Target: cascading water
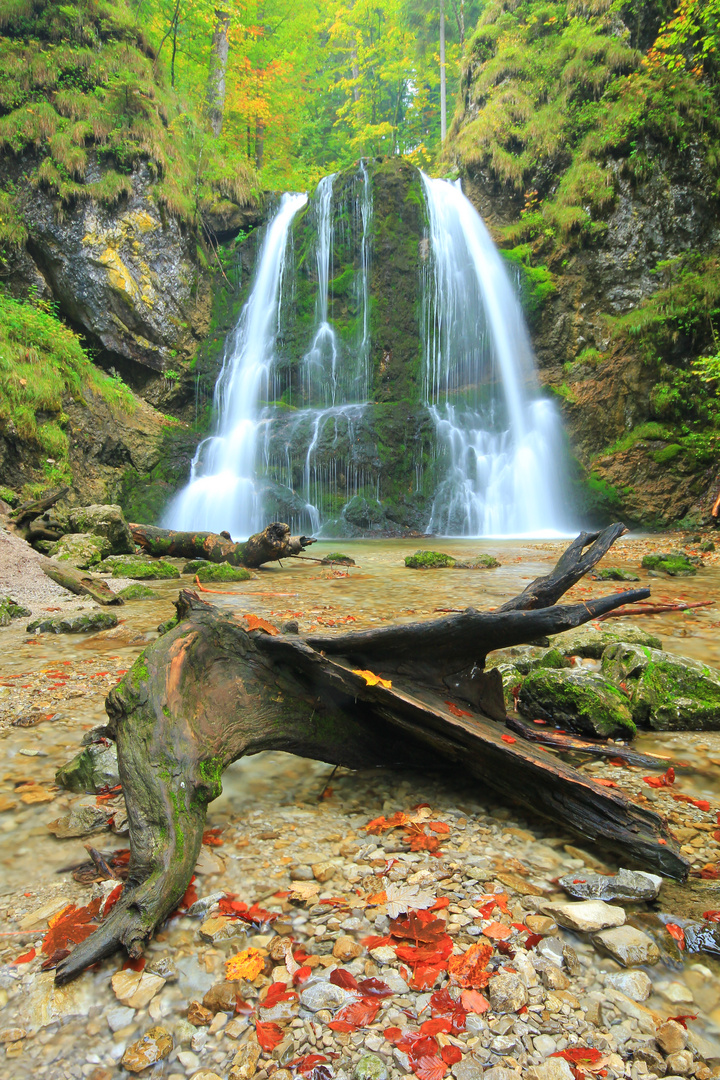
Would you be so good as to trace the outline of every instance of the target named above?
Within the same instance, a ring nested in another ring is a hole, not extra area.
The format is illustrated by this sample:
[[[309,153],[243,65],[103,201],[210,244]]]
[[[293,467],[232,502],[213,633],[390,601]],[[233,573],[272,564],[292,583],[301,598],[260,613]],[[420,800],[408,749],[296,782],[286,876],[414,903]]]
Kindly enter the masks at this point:
[[[190,482],[167,509],[166,524],[171,528],[217,531],[228,530],[235,536],[247,535],[263,526],[262,508],[255,481],[256,450],[258,431],[265,418],[257,411],[261,394],[267,401],[271,381],[283,280],[290,229],[294,217],[307,201],[305,194],[285,194],[269,226],[259,255],[256,279],[225,357],[215,392],[215,400],[219,416],[217,433],[200,444],[193,461]]]
[[[562,530],[561,482],[558,463],[562,458],[560,422],[551,403],[539,396],[532,349],[520,307],[502,261],[478,213],[457,184],[422,176],[429,219],[430,247],[423,273],[424,396],[437,430],[439,452],[445,460],[445,475],[436,489],[427,533],[477,536],[557,533]]]

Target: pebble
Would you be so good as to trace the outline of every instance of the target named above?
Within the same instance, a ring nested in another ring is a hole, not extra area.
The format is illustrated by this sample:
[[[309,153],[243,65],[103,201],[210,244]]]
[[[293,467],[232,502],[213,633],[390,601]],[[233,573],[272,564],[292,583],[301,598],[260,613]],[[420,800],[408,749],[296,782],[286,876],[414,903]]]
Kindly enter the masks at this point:
[[[606,951],[621,964],[626,967],[647,964],[656,964],[660,958],[659,949],[649,936],[631,926],[624,925],[603,931],[593,936],[593,943],[602,951]]]
[[[662,883],[662,877],[642,871],[632,871],[625,869],[620,869],[617,874],[607,876],[593,873],[569,874],[559,879],[560,886],[572,896],[604,900],[645,901],[654,899],[658,896]]]
[[[689,1050],[683,1049],[667,1055],[666,1066],[669,1073],[675,1074],[681,1076],[687,1076],[693,1069],[693,1055]]]
[[[544,911],[555,919],[558,924],[575,931],[592,933],[611,927],[619,927],[625,923],[626,916],[623,908],[610,905],[601,900],[588,900],[575,903],[544,904]]]
[[[122,1057],[121,1063],[128,1071],[138,1073],[159,1061],[168,1057],[173,1048],[173,1040],[171,1035],[164,1027],[155,1027],[148,1030],[139,1040],[128,1047]]]
[[[533,1043],[535,1051],[546,1057],[556,1052],[557,1048],[557,1043],[550,1035],[540,1034],[533,1038]]]
[[[672,1054],[685,1049],[688,1042],[688,1034],[686,1029],[675,1020],[668,1020],[663,1024],[658,1026],[655,1032],[655,1040],[661,1048],[666,1054]]]
[[[359,942],[348,935],[340,935],[336,940],[333,948],[332,955],[343,962],[348,962],[356,958],[362,953],[363,949]]]
[[[353,1073],[355,1080],[387,1080],[388,1074],[386,1065],[382,1058],[373,1053],[366,1053],[361,1056],[356,1065]]]
[[[528,1080],[574,1080],[574,1074],[568,1062],[562,1058],[549,1058],[546,1061],[539,1065],[532,1067],[524,1072]]]
[[[608,974],[605,979],[605,984],[611,986],[636,1002],[643,1002],[649,997],[652,990],[652,982],[644,971],[624,971]]]
[[[489,995],[492,1008],[495,1012],[504,1013],[515,1012],[528,1002],[528,995],[526,987],[518,976],[511,974],[499,974],[489,981]]]
[[[317,982],[301,990],[300,1001],[303,1006],[313,1012],[317,1012],[324,1009],[334,1011],[345,1005],[357,1000],[355,995],[341,987],[329,982]]]
[[[113,976],[111,981],[113,990],[117,998],[125,1005],[133,1009],[141,1009],[148,1005],[151,1000],[162,988],[166,981],[159,976],[142,971],[138,972],[128,969],[116,972]]]
[[[129,1025],[135,1017],[135,1009],[125,1006],[109,1009],[106,1015],[106,1019],[109,1027],[112,1032],[118,1031]]]
[[[177,1058],[186,1070],[197,1069],[200,1063],[200,1060],[196,1054],[191,1051],[183,1050],[178,1053]]]

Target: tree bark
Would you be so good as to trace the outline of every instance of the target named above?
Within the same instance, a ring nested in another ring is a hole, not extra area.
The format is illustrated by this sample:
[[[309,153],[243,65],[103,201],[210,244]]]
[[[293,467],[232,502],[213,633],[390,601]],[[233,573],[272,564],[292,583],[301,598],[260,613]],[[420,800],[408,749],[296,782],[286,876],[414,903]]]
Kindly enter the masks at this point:
[[[10,520],[18,527],[32,519],[39,516],[51,507],[69,492],[70,488],[66,486],[53,493],[25,503],[11,512],[9,515]]]
[[[314,542],[314,538],[303,536],[291,537],[288,524],[276,522],[270,524],[260,533],[252,535],[247,541],[236,543],[226,534],[181,532],[132,523],[128,524],[134,541],[149,554],[155,556],[173,556],[191,559],[202,558],[215,563],[226,562],[251,568],[299,554]]]
[[[62,565],[44,556],[41,560],[41,568],[47,576],[67,590],[79,595],[88,595],[97,602],[104,605],[124,605],[123,599],[111,590],[104,580],[94,577],[86,572],[80,571],[67,564]]]
[[[222,128],[226,87],[226,73],[229,51],[229,42],[228,35],[230,20],[230,11],[220,8],[215,9],[216,22],[212,41],[210,67],[208,78],[207,91],[208,116],[213,136],[220,136]]]
[[[183,590],[177,602],[179,624],[150,646],[109,696],[106,705],[118,750],[119,770],[129,816],[131,859],[127,885],[107,919],[57,967],[56,981],[62,984],[122,944],[136,957],[156,925],[172,911],[187,887],[200,848],[206,807],[220,793],[222,770],[240,756],[275,749],[354,768],[409,765],[426,770],[442,762],[470,773],[498,795],[546,815],[584,836],[608,842],[637,862],[671,877],[683,878],[689,870],[662,818],[613,789],[604,788],[532,744],[503,737],[505,716],[499,672],[483,672],[487,653],[577,626],[614,607],[647,597],[646,589],[561,607],[528,608],[528,590],[518,599],[519,609],[481,613],[471,609],[453,617],[347,635],[303,637],[246,630],[240,621]],[[575,542],[548,577],[554,584],[536,588],[531,596],[561,594],[588,543],[607,548],[622,527]],[[358,670],[371,668],[392,685],[369,685]]]

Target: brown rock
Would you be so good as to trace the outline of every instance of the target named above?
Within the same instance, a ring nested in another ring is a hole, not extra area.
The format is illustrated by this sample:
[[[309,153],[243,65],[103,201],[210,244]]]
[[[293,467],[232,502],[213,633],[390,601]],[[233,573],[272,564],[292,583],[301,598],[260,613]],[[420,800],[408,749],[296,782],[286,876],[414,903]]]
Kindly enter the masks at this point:
[[[648,1066],[648,1070],[656,1074],[661,1077],[665,1075],[667,1067],[663,1058],[656,1048],[652,1044],[648,1044],[637,1049],[634,1053],[634,1060],[643,1062]]]
[[[0,1044],[5,1044],[17,1042],[25,1038],[28,1032],[21,1028],[6,1028],[0,1031]]]
[[[666,1055],[673,1054],[686,1048],[688,1040],[688,1034],[685,1028],[677,1022],[673,1020],[669,1020],[657,1027],[654,1038]]]
[[[122,1058],[121,1063],[129,1072],[138,1073],[169,1056],[173,1048],[172,1035],[164,1028],[159,1026],[150,1029],[136,1042],[130,1045],[126,1050]]]
[[[333,956],[338,959],[344,962],[350,961],[358,957],[363,952],[363,947],[353,938],[348,935],[340,935],[336,940],[333,949]]]
[[[213,984],[204,996],[202,1005],[213,1014],[219,1012],[234,1012],[236,1000],[241,996],[239,983],[235,981],[224,981]]]
[[[323,883],[327,881],[335,875],[337,869],[335,865],[328,861],[312,864],[311,868],[313,876],[317,882]]]
[[[685,1049],[668,1055],[666,1062],[666,1066],[669,1074],[680,1076],[687,1076],[694,1071],[693,1055],[689,1050]]]
[[[535,914],[526,916],[525,923],[532,932],[546,935],[551,934],[557,930],[557,925],[553,919],[544,915]]]
[[[202,1005],[197,1001],[194,1000],[189,1003],[187,1018],[189,1022],[195,1026],[207,1026],[211,1024],[214,1014],[210,1009]]]
[[[207,942],[214,943],[236,936],[240,933],[244,933],[244,925],[240,925],[242,920],[232,919],[224,915],[216,914],[211,916],[203,922],[199,929],[200,936]]]
[[[239,1048],[232,1061],[232,1067],[228,1076],[228,1080],[250,1080],[255,1074],[257,1070],[257,1064],[260,1057],[260,1046],[256,1043],[247,1043]]]
[[[277,962],[283,963],[292,944],[290,937],[280,936],[276,936],[271,941],[268,947],[269,955]]]
[[[516,1011],[527,1003],[528,998],[526,989],[520,978],[516,975],[508,973],[497,975],[489,981],[489,995],[493,1011],[500,1013],[508,1013]]]
[[[551,990],[565,990],[570,986],[570,981],[558,966],[550,963],[541,971],[541,979],[545,987]]]

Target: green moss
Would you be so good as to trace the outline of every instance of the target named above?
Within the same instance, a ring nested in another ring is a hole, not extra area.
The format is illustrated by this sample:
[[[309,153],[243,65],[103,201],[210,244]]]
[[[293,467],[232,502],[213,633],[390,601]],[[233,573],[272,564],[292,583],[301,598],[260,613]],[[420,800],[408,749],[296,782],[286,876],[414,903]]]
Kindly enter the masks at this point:
[[[134,584],[121,589],[118,594],[124,600],[137,600],[154,598],[155,594],[149,587],[138,584]]]
[[[522,244],[510,249],[501,249],[501,255],[517,270],[521,303],[527,319],[531,323],[537,322],[545,302],[556,290],[555,278],[547,266],[534,264],[531,244]]]
[[[0,627],[9,625],[12,619],[30,617],[32,612],[9,597],[5,596],[0,596]]]
[[[648,647],[619,644],[611,646],[604,652],[602,662],[603,674],[619,683],[623,682],[629,693],[633,715],[637,723],[652,727],[656,730],[720,730],[720,677],[714,669],[683,657],[674,656]]]
[[[660,571],[671,576],[690,576],[696,573],[697,569],[688,556],[680,552],[663,554],[647,555],[642,558],[642,569]]]
[[[456,560],[448,554],[440,552],[418,550],[414,555],[406,556],[404,562],[406,567],[414,569],[425,569],[448,568],[454,567]]]
[[[676,443],[672,443],[651,454],[652,459],[658,464],[664,464],[676,458],[677,456],[682,454],[682,446]]]
[[[519,698],[519,708],[527,716],[551,720],[560,726],[603,737],[632,737],[636,730],[626,698],[622,691],[599,674],[546,668],[533,670],[523,682]]]
[[[250,580],[252,576],[249,570],[243,567],[232,566],[227,563],[209,563],[207,562],[198,569],[197,574],[198,579],[202,582],[237,582]]]
[[[635,582],[640,580],[638,576],[627,571],[617,568],[605,567],[603,568],[596,568],[591,575],[594,580],[605,581],[616,581]]]
[[[0,500],[4,501],[12,508],[14,508],[20,504],[20,496],[10,488],[0,485]]]
[[[180,572],[175,565],[160,559],[152,559],[129,555],[121,555],[117,556],[111,556],[104,560],[103,566],[111,569],[112,577],[129,577],[141,580],[150,579],[174,579],[180,577]]]

